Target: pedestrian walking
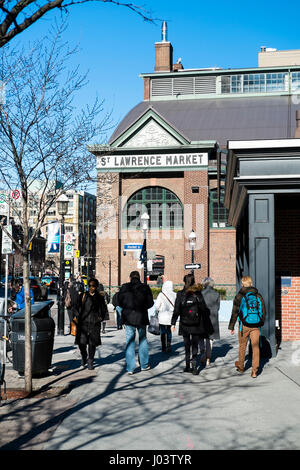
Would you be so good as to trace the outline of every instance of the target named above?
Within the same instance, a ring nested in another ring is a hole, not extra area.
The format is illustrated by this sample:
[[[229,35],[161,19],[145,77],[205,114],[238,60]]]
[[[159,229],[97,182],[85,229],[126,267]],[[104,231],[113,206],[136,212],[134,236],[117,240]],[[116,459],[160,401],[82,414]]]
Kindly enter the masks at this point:
[[[105,292],[103,284],[100,283],[99,286],[98,290],[101,296],[103,296],[106,305],[106,307],[109,302],[109,297],[107,293],[108,292]],[[106,311],[104,319],[102,322],[102,333],[105,334],[106,332],[106,323],[109,319],[109,315],[108,308],[106,308]]]
[[[148,309],[154,305],[152,291],[149,286],[141,283],[139,271],[132,271],[130,274],[130,282],[126,283],[122,285],[118,294],[118,305],[122,308],[121,321],[125,326],[126,338],[126,349],[125,354],[127,371],[129,375],[133,375],[136,364],[135,359],[135,339],[137,330],[139,337],[139,347],[138,349],[139,361],[142,371],[150,369],[148,345],[146,334],[146,326],[149,325]]]
[[[74,318],[78,317],[80,304],[81,293],[77,290],[76,285],[72,279],[71,277],[64,285],[64,301],[68,316],[69,320],[69,330],[68,334],[72,333],[71,332],[71,324]]]
[[[160,336],[161,340],[162,352],[171,352],[171,342],[172,338],[171,325],[171,321],[174,309],[176,294],[173,290],[173,281],[165,281],[162,287],[162,292],[160,292],[156,300],[155,304],[155,308],[158,313],[158,316],[160,328]]]
[[[234,299],[233,304],[232,313],[228,328],[233,335],[236,321],[239,319],[239,359],[235,362],[235,366],[239,372],[244,373],[244,368],[245,354],[248,341],[250,337],[252,348],[252,366],[251,377],[256,378],[259,370],[260,354],[259,344],[260,334],[260,328],[264,323],[266,314],[265,305],[263,298],[256,288],[252,285],[253,283],[251,276],[244,276],[241,280],[242,287]]]
[[[118,292],[117,292],[113,295],[112,300],[112,305],[114,306],[116,313],[117,330],[123,329],[122,328],[121,319],[121,315],[122,309],[118,304]]]
[[[201,356],[200,358],[200,362],[208,367],[210,366],[211,361],[212,349],[214,340],[220,339],[219,326],[219,319],[220,297],[219,293],[214,289],[215,283],[213,279],[209,277],[203,278],[202,284],[203,288],[202,293],[205,303],[210,312],[210,319],[212,323],[214,331],[212,335],[205,339],[201,338],[199,343]]]
[[[107,307],[105,303],[104,298],[98,291],[99,283],[97,279],[91,278],[88,282],[88,288],[89,290],[84,293],[81,299],[79,313],[77,319],[77,330],[75,342],[79,347],[82,358],[82,366],[85,366],[88,360],[88,369],[92,371],[96,347],[101,344],[101,323],[105,317]]]
[[[207,338],[214,332],[209,317],[209,313],[201,293],[202,288],[201,284],[195,284],[195,279],[193,274],[188,274],[184,276],[184,288],[177,293],[174,311],[171,322],[173,332],[176,330],[175,325],[179,316],[180,318],[178,334],[183,336],[185,351],[185,360],[186,366],[183,372],[192,372],[195,376],[197,373],[197,356],[200,338]],[[190,366],[191,356],[191,349],[192,351],[192,370]]]

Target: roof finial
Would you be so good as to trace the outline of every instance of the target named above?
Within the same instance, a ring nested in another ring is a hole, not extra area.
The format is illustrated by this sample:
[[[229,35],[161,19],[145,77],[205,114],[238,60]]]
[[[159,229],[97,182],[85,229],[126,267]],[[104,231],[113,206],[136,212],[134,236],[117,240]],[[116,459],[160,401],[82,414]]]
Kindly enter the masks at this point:
[[[167,42],[167,25],[166,21],[163,21],[162,26],[162,42]]]

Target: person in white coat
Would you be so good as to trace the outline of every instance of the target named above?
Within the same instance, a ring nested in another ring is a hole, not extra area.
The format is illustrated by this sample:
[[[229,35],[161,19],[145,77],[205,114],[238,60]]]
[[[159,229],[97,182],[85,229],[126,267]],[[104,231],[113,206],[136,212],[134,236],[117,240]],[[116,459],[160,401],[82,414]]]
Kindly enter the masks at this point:
[[[158,318],[159,320],[162,349],[163,352],[171,352],[171,342],[172,338],[171,325],[171,321],[175,304],[176,294],[173,290],[173,281],[165,281],[162,287],[162,292],[160,292],[156,300],[155,304],[155,308],[158,313]]]

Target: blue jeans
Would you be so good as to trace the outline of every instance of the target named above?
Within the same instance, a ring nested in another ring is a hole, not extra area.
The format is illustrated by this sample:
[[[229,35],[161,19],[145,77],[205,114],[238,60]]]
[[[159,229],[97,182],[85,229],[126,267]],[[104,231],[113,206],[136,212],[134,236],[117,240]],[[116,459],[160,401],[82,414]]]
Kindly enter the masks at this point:
[[[141,369],[145,369],[149,363],[149,359],[148,344],[146,334],[146,326],[141,327],[137,327],[129,325],[125,325],[126,337],[126,349],[125,353],[127,369],[128,372],[133,372],[135,368],[136,364],[135,357],[135,344],[136,330],[138,331],[139,339],[139,352],[138,352]]]
[[[120,328],[121,326],[121,316],[122,308],[118,306],[117,305],[116,310],[117,324],[117,328]]]

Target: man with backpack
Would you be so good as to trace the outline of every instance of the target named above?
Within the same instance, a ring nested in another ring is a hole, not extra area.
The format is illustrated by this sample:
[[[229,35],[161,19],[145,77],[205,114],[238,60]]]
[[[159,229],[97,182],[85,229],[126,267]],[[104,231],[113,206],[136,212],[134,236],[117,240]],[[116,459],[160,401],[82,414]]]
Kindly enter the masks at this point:
[[[252,368],[251,377],[256,378],[258,373],[260,358],[259,342],[260,336],[260,327],[264,324],[266,312],[263,298],[256,288],[252,284],[252,278],[249,276],[244,276],[241,281],[242,287],[234,299],[232,313],[228,328],[231,332],[231,334],[234,334],[234,327],[238,318],[239,322],[239,359],[235,362],[235,366],[240,373],[244,373],[244,365],[246,349],[249,337],[252,345]]]
[[[118,306],[122,308],[121,319],[121,323],[125,325],[126,339],[126,350],[125,355],[126,359],[127,371],[129,375],[133,375],[136,363],[135,360],[135,342],[136,330],[138,331],[139,339],[139,360],[142,371],[150,370],[148,346],[146,334],[146,326],[149,325],[148,310],[154,305],[153,296],[150,287],[146,284],[141,283],[140,279],[140,275],[138,271],[132,271],[130,274],[130,282],[122,285],[118,294]]]
[[[184,289],[178,292],[176,298],[173,316],[171,321],[172,331],[175,331],[175,325],[178,318],[180,315],[179,330],[178,334],[183,336],[185,348],[185,358],[186,366],[183,372],[192,372],[195,376],[197,373],[197,360],[198,346],[200,338],[207,338],[214,332],[209,316],[209,311],[205,303],[201,292],[202,286],[195,283],[194,274],[188,274],[184,276]],[[191,352],[192,348],[192,369],[190,368]]]

